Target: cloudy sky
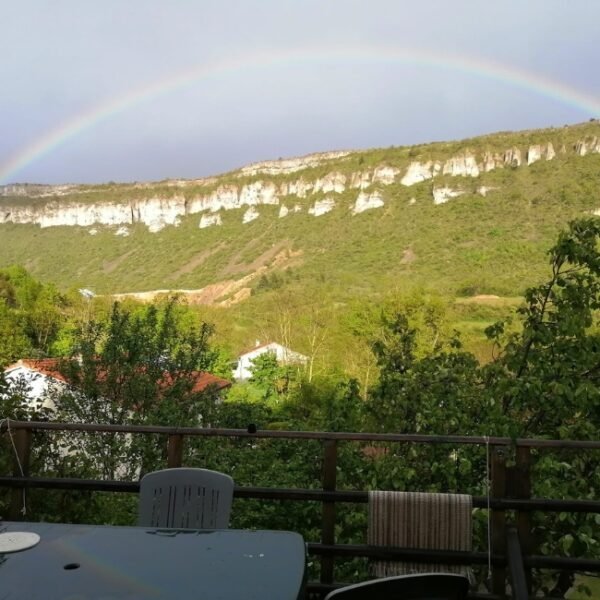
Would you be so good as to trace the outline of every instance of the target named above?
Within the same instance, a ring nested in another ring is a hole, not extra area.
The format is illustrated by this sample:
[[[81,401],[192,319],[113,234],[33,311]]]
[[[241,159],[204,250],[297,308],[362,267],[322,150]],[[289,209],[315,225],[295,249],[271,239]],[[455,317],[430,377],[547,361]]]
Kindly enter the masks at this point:
[[[224,172],[255,161],[335,149],[355,149],[459,138],[495,131],[561,125],[600,116],[600,82],[598,30],[600,3],[592,0],[505,0],[493,3],[476,0],[189,0],[23,0],[0,3],[0,182],[98,182],[191,178]]]

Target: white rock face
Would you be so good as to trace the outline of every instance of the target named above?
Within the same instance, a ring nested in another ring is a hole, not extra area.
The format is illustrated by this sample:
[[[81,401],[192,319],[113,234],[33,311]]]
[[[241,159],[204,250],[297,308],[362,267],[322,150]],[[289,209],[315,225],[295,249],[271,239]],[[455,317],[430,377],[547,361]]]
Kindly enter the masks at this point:
[[[184,196],[175,196],[169,199],[155,197],[142,201],[136,201],[132,202],[132,208],[133,222],[144,223],[148,228],[150,232],[156,232],[168,225],[173,225],[178,226],[180,222],[180,217],[185,214],[186,209]]]
[[[371,179],[371,173],[367,171],[365,172],[356,172],[352,173],[350,181],[350,188],[357,189],[355,188],[364,189],[370,185]]]
[[[133,219],[130,204],[100,203],[96,204],[80,203],[64,203],[53,201],[44,206],[43,209],[32,206],[11,206],[0,211],[0,223],[29,223],[36,224],[42,227],[63,226],[90,226],[96,223],[106,225],[131,224]]]
[[[199,212],[207,211],[216,212],[222,209],[228,210],[232,209],[239,208],[239,203],[238,190],[237,186],[231,185],[225,185],[219,187],[211,193],[205,196],[196,197],[188,202],[187,210],[188,214],[195,214]]]
[[[449,187],[446,186],[438,188],[434,188],[433,191],[434,205],[442,204],[448,201],[448,200],[464,194],[464,192],[459,190],[455,190]]]
[[[494,156],[491,152],[484,152],[483,159],[482,163],[481,168],[484,172],[490,172],[496,168],[496,162]]]
[[[244,206],[254,206],[264,204],[278,205],[279,201],[277,186],[270,182],[256,181],[244,186],[239,190],[237,186],[233,185],[224,185],[219,187],[211,193],[205,196],[196,197],[189,201],[187,205],[186,214],[193,214],[206,211],[215,212],[222,210],[230,210],[240,208]]]
[[[580,156],[584,156],[590,153],[600,153],[600,141],[596,136],[592,136],[592,137],[577,141],[575,145],[575,152]]]
[[[230,210],[234,208],[239,208],[238,188],[234,185],[223,185],[218,187],[215,191],[205,196],[197,196],[188,202],[187,210],[188,214],[194,214],[205,211],[216,212],[222,209],[226,210]]]
[[[282,204],[279,211],[278,217],[281,218],[282,218],[288,215],[289,214],[289,210],[286,206]]]
[[[372,209],[378,208],[384,206],[384,201],[379,192],[375,192],[371,194],[368,194],[364,192],[360,192],[356,200],[351,214],[355,215],[361,213],[367,210]]]
[[[527,164],[528,166],[541,159],[542,157],[542,147],[539,145],[533,145],[528,148],[527,154]]]
[[[127,227],[121,226],[123,227],[119,227],[115,233],[116,236],[128,237],[130,234],[130,233]]]
[[[203,214],[200,220],[199,227],[201,229],[212,226],[217,225],[222,225],[222,220],[220,214]]]
[[[588,152],[587,144],[584,140],[580,140],[578,141],[577,141],[574,148],[577,155],[581,156],[585,156]]]
[[[466,154],[453,157],[445,162],[443,168],[443,174],[453,176],[463,176],[479,177],[479,169],[475,157],[469,153],[464,153]]]
[[[184,216],[199,213],[216,213],[220,211],[280,204],[280,199],[290,195],[306,199],[311,193],[340,194],[350,187],[363,192],[374,184],[380,186],[394,184],[400,176],[400,169],[387,165],[381,165],[373,170],[360,171],[347,175],[339,171],[332,171],[320,179],[308,180],[305,174],[294,181],[277,183],[266,180],[253,181],[244,185],[217,185],[218,178],[189,181],[174,181],[166,183],[173,189],[173,196],[155,196],[151,183],[137,183],[132,186],[135,190],[148,189],[148,197],[118,202],[102,202],[103,190],[81,186],[51,186],[32,184],[12,184],[0,187],[0,196],[46,199],[35,203],[4,201],[0,213],[0,223],[30,223],[43,227],[66,226],[94,227],[93,235],[99,230],[97,226],[128,226],[138,223],[146,225],[151,232],[157,232],[167,226],[177,226]],[[445,161],[414,161],[409,164],[400,181],[404,186],[411,186],[443,174],[449,176],[478,177],[481,173],[508,166],[517,167],[543,160],[553,160],[557,154],[551,142],[530,145],[523,157],[518,147],[509,148],[503,153],[487,151],[479,155],[479,162],[468,150]],[[273,161],[251,165],[239,172],[246,175],[264,172],[279,175],[298,171],[321,164],[328,160],[347,156],[349,152],[334,152],[283,161]],[[581,156],[600,152],[600,140],[598,136],[587,136],[577,141],[569,151]],[[375,206],[381,196],[365,194],[359,195],[352,210],[354,214]],[[184,198],[180,189],[193,184],[203,186],[204,191],[192,198]],[[279,217],[302,210],[300,206],[291,204],[292,198],[279,211]],[[321,214],[332,198],[327,198],[325,203],[319,202],[312,207],[311,214]],[[90,191],[97,192],[99,200],[95,202],[87,201]],[[259,211],[246,211],[243,218],[248,219]],[[86,193],[86,202],[76,200],[79,193]],[[438,188],[437,197],[449,199],[440,191],[447,188]],[[490,190],[483,186],[478,191],[484,195]],[[565,146],[561,145],[558,153],[567,154]],[[204,220],[205,226],[214,225],[216,221]]]
[[[427,163],[411,162],[406,173],[400,182],[402,185],[409,186],[416,184],[429,179],[432,177],[432,161],[425,162]]]
[[[298,196],[300,198],[306,198],[307,194],[312,191],[313,187],[313,182],[308,182],[301,178],[294,182],[289,183],[287,187],[287,191],[286,195],[289,194]]]
[[[504,164],[508,166],[515,167],[520,167],[522,163],[521,151],[518,148],[514,147],[504,152]]]
[[[322,191],[324,193],[329,193],[333,192],[342,193],[346,190],[346,176],[338,172],[333,172],[328,174],[323,179],[318,179],[314,182],[313,191],[316,192]]]
[[[309,208],[308,213],[313,215],[317,217],[327,213],[331,211],[335,205],[335,200],[331,198],[325,198],[322,200],[316,201],[313,207]]]
[[[240,205],[253,205],[264,204],[279,205],[279,199],[277,195],[277,188],[273,183],[269,182],[257,181],[244,186],[240,191],[239,202]]]
[[[36,209],[32,207],[15,207],[0,215],[0,222],[27,223],[39,224],[41,228],[59,226],[76,226],[87,227],[98,224],[111,226],[118,225],[129,225],[135,223],[143,223],[153,232],[158,231],[167,225],[177,225],[181,216],[186,213],[184,197],[175,196],[171,198],[152,197],[147,199],[121,203],[71,203],[51,202],[45,205],[43,209]]]
[[[252,221],[258,218],[260,215],[257,209],[253,206],[252,206],[244,213],[242,221],[244,224]]]
[[[393,184],[397,175],[399,174],[400,170],[396,168],[387,166],[382,166],[375,169],[373,175],[373,183],[380,183],[384,185],[389,185]]]

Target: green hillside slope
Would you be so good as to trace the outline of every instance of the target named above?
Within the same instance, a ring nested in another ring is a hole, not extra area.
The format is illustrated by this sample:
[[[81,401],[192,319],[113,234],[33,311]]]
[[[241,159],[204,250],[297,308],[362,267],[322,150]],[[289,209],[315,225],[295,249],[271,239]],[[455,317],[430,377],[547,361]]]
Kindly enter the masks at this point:
[[[115,235],[117,226],[97,226],[90,236],[90,227],[67,226],[43,227],[33,224],[0,224],[0,267],[17,262],[42,279],[55,282],[59,287],[84,286],[106,293],[182,288],[193,289],[250,276],[249,280],[231,288],[231,294],[243,287],[259,291],[287,285],[321,289],[343,302],[355,296],[376,296],[391,288],[412,285],[432,287],[451,295],[488,294],[515,296],[541,277],[545,267],[545,252],[566,221],[600,208],[600,154],[592,152],[582,156],[574,149],[579,141],[600,136],[600,123],[594,122],[563,128],[491,135],[463,141],[357,152],[297,172],[280,175],[231,173],[207,182],[188,182],[178,187],[168,182],[139,185],[78,186],[57,197],[0,197],[2,210],[28,205],[33,212],[46,210],[51,203],[116,203],[155,197],[188,199],[211,192],[227,184],[240,186],[261,180],[277,186],[300,179],[311,181],[337,171],[349,180],[353,174],[384,166],[399,169],[395,182],[389,185],[371,184],[364,192],[379,192],[385,206],[353,215],[351,210],[360,190],[347,188],[343,193],[309,193],[305,198],[289,195],[277,205],[259,205],[260,218],[244,224],[241,219],[248,207],[218,211],[223,225],[198,229],[199,213],[182,217],[179,226],[168,225],[154,234],[140,222],[129,227],[127,236]],[[454,177],[442,174],[408,187],[399,182],[411,162],[444,161],[467,152],[481,160],[483,153],[502,153],[518,147],[523,157],[521,166],[506,166],[471,177]],[[540,159],[527,167],[525,156],[530,145],[552,143],[557,155],[551,160]],[[437,206],[433,201],[432,190],[446,186],[463,194]],[[326,197],[335,199],[332,211],[317,217],[307,213],[309,208]],[[279,219],[280,204],[299,210]],[[228,301],[228,286],[217,301]],[[481,186],[491,189],[482,196]]]

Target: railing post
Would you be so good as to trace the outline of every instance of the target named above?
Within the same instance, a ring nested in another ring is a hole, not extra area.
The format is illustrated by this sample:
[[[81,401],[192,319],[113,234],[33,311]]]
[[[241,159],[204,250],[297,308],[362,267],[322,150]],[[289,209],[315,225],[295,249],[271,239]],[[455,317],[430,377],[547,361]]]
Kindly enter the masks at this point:
[[[336,440],[324,440],[324,458],[322,475],[323,491],[335,491],[336,487],[337,455],[337,444]],[[335,528],[336,506],[334,501],[324,501],[322,507],[322,523],[321,544],[335,544]],[[334,556],[323,556],[321,559],[321,568],[320,579],[321,583],[329,584],[333,582],[334,574]]]
[[[497,446],[492,448],[491,457],[491,496],[494,498],[504,498],[506,489],[506,448]],[[504,509],[492,509],[491,514],[491,549],[493,554],[506,556],[506,530],[505,532],[506,518]],[[496,565],[492,567],[492,592],[497,595],[504,597],[506,592],[506,566]]]
[[[182,465],[184,436],[181,434],[171,434],[168,436],[167,455],[167,464],[168,468],[172,468],[181,467]]]
[[[507,557],[511,578],[511,593],[513,600],[528,600],[529,596],[525,572],[523,565],[523,558],[519,541],[519,536],[517,530],[511,527],[507,531]]]
[[[516,452],[516,464],[515,468],[516,474],[514,490],[516,499],[531,499],[531,452],[529,447],[517,447]],[[522,510],[517,512],[516,520],[518,536],[522,552],[525,556],[533,554],[535,545],[532,533],[531,522],[531,512]],[[532,588],[532,568],[526,568],[525,571],[528,592],[531,594]]]
[[[30,460],[32,432],[28,429],[19,429],[12,433],[9,428],[8,433],[12,438],[16,452],[13,462],[13,477],[27,477],[29,474],[29,466]],[[9,510],[9,518],[15,521],[24,520],[25,516],[23,508],[26,508],[26,487],[20,488],[13,488],[11,492],[11,500]]]

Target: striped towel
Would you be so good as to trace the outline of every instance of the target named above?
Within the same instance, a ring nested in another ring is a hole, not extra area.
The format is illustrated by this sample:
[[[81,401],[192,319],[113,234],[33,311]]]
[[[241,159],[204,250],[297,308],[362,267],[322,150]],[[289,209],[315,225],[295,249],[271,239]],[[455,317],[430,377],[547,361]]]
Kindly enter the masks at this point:
[[[388,546],[423,549],[472,551],[472,499],[470,495],[409,492],[371,491],[369,495],[369,517],[367,541],[368,545]],[[424,572],[443,572],[461,574],[472,580],[471,569],[464,565],[448,565],[428,563],[408,562],[375,561],[372,565],[375,577],[383,577]]]

